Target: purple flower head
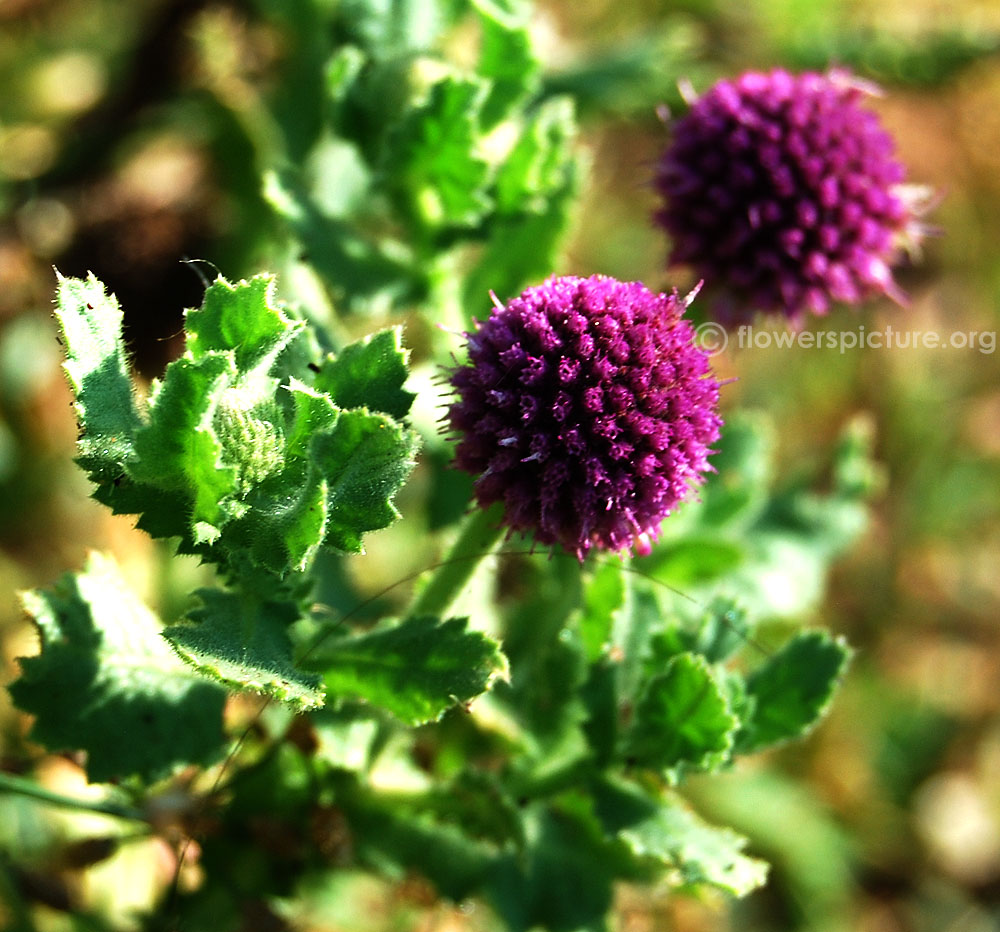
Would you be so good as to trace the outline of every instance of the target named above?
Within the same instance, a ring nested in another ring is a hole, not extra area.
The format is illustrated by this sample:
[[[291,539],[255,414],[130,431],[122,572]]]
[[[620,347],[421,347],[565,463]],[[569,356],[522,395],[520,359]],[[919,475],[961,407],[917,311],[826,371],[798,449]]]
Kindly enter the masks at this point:
[[[654,184],[666,203],[654,217],[673,239],[670,262],[690,264],[704,281],[716,315],[727,324],[750,319],[755,311],[780,312],[797,324],[806,310],[823,315],[833,300],[855,304],[881,293],[903,301],[889,269],[904,246],[915,247],[923,229],[916,218],[923,190],[904,185],[904,169],[894,156],[894,144],[875,113],[861,106],[864,95],[874,90],[843,71],[795,75],[778,69],[768,73],[748,72],[734,80],[722,80],[692,104],[690,111],[673,125],[673,138],[658,165]]]
[[[450,427],[458,435],[456,465],[477,477],[474,492],[481,507],[503,502],[505,523],[511,531],[532,531],[537,542],[559,545],[582,560],[591,547],[613,551],[647,549],[661,522],[702,480],[722,421],[717,412],[719,387],[710,370],[706,352],[695,345],[693,328],[682,316],[687,304],[676,294],[652,294],[644,285],[598,276],[586,278],[554,277],[500,306],[467,337],[469,361],[452,372],[451,383],[457,395],[448,412]]]

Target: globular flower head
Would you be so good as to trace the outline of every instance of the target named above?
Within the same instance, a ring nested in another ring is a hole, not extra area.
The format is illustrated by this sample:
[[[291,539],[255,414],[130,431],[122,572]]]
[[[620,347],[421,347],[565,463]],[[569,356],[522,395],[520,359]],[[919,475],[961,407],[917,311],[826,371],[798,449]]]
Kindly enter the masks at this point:
[[[558,544],[582,560],[591,547],[613,551],[646,549],[662,521],[702,480],[722,421],[717,412],[719,386],[711,374],[706,352],[695,345],[693,328],[681,317],[687,304],[676,294],[654,294],[640,283],[623,283],[605,276],[552,278],[495,309],[490,318],[467,335],[469,361],[452,372],[451,383],[457,395],[447,418],[458,439],[455,464],[476,477],[475,495],[481,507],[503,502],[505,523],[511,531],[532,532],[539,543]]]
[[[901,301],[890,268],[903,247],[914,247],[922,229],[916,218],[920,190],[904,185],[904,168],[894,156],[894,144],[875,113],[863,107],[863,97],[874,90],[843,71],[794,75],[779,69],[768,73],[748,72],[734,80],[723,80],[699,98],[672,127],[673,140],[658,163],[654,184],[665,201],[656,218],[673,240],[670,262],[690,264],[704,280],[717,317],[728,323],[749,319],[756,310],[782,313],[796,323],[805,311],[823,314],[832,301],[857,303],[882,293]]]

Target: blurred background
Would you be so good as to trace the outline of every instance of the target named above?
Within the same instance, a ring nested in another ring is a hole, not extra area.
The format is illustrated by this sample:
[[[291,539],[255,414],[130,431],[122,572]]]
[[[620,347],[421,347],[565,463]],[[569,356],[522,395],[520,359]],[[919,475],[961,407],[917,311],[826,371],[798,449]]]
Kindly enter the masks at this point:
[[[646,180],[667,137],[655,108],[679,105],[677,82],[686,77],[698,89],[745,68],[850,66],[886,92],[872,103],[894,135],[911,180],[940,194],[921,259],[898,275],[910,305],[879,303],[807,323],[810,330],[893,329],[940,333],[944,347],[851,350],[732,346],[715,357],[727,408],[764,408],[777,424],[780,472],[791,475],[823,463],[843,426],[861,413],[871,422],[885,479],[866,535],[838,564],[817,619],[848,639],[858,653],[828,721],[804,743],[764,757],[746,772],[696,783],[691,793],[708,812],[752,838],[752,849],[775,864],[769,886],[743,902],[621,889],[614,926],[623,932],[819,929],[867,932],[987,932],[1000,926],[1000,361],[983,340],[948,346],[952,333],[1000,331],[1000,8],[996,0],[632,0],[540,1],[534,31],[543,64],[543,93],[575,97],[587,170],[560,272],[608,274],[662,288],[691,283],[663,268],[667,243],[648,221],[656,203]],[[0,0],[0,447],[0,683],[17,676],[16,657],[35,651],[35,635],[19,611],[15,591],[49,584],[93,547],[115,552],[134,585],[159,606],[195,571],[89,500],[86,478],[72,463],[76,427],[50,312],[55,266],[65,275],[97,274],[126,308],[127,336],[141,377],[153,378],[178,351],[182,308],[196,306],[214,265],[229,279],[289,268],[288,246],[262,197],[257,166],[277,99],[288,111],[308,70],[293,23],[309,3],[207,0]],[[99,909],[127,928],[153,859],[83,870],[88,858],[66,856],[68,829],[52,811],[0,800],[0,924],[12,882],[42,905],[38,929],[80,929],[66,906]],[[475,917],[435,902],[426,889],[371,882],[365,889],[368,917],[316,928],[446,930],[487,928]],[[42,760],[25,738],[27,724],[0,691],[0,770],[45,772],[48,784],[76,796],[89,792],[72,760]],[[402,573],[388,546],[372,546],[364,572],[384,582]],[[281,279],[293,299],[308,299],[308,288]]]

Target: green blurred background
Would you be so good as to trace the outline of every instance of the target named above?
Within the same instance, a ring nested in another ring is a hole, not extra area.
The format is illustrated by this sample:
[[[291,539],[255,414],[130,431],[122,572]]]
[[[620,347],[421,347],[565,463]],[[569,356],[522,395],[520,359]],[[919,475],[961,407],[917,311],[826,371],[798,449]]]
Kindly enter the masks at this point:
[[[750,836],[754,850],[775,863],[770,886],[741,903],[623,888],[614,920],[618,930],[857,930],[865,932],[987,932],[1000,924],[1000,361],[973,340],[971,347],[884,349],[730,348],[715,358],[727,409],[764,408],[778,425],[781,472],[789,476],[824,463],[841,427],[861,413],[871,421],[886,479],[867,535],[838,566],[817,619],[848,638],[858,654],[829,720],[802,745],[766,756],[738,773],[694,783],[691,795],[715,817]],[[295,283],[286,247],[261,199],[254,160],[268,144],[270,109],[283,94],[289,114],[310,68],[301,34],[288,27],[311,5],[304,0],[254,3],[190,0],[0,0],[0,470],[0,682],[16,677],[15,657],[35,651],[35,636],[16,605],[15,590],[48,584],[93,547],[115,552],[136,588],[160,605],[197,573],[88,500],[88,483],[72,463],[75,425],[50,312],[54,273],[99,275],[126,307],[129,340],[142,376],[151,377],[177,352],[181,308],[199,304],[207,267],[181,261],[206,258],[232,280],[267,268],[281,273],[289,297],[308,300],[309,284]],[[535,35],[545,67],[545,91],[576,97],[588,170],[561,273],[601,272],[662,288],[691,283],[663,269],[666,243],[648,222],[655,203],[648,180],[666,134],[655,107],[678,104],[677,80],[689,78],[697,89],[744,68],[850,66],[886,90],[873,104],[896,137],[911,178],[940,194],[922,260],[899,273],[909,307],[884,302],[809,323],[809,329],[919,331],[996,333],[1000,324],[1000,8],[996,0],[768,0],[739,4],[716,0],[552,0],[538,4]],[[98,830],[56,812],[7,798],[0,801],[0,927],[5,921],[4,891],[13,882],[40,904],[39,929],[76,929],[66,905],[100,909],[128,928],[128,914],[173,868],[164,852],[138,845],[95,867],[66,843]],[[364,912],[315,929],[463,930],[490,928],[488,918],[435,902],[426,887],[348,878]],[[27,724],[0,692],[0,769],[21,773],[30,765],[51,787],[76,796],[89,792],[72,759],[42,759],[25,738]],[[391,531],[357,570],[375,588],[403,573]],[[294,151],[295,120],[282,128]]]

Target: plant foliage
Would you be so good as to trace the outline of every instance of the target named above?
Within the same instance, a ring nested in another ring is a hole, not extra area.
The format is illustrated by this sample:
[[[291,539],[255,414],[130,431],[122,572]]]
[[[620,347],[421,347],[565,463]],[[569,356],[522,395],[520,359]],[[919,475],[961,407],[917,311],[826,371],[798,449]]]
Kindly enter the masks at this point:
[[[829,564],[864,530],[867,498],[879,484],[864,423],[850,425],[834,455],[824,492],[815,474],[789,484],[776,475],[773,427],[765,414],[729,414],[702,496],[669,516],[650,555],[632,559],[532,555],[501,545],[490,516],[474,515],[456,532],[469,488],[446,471],[446,442],[410,415],[416,386],[400,327],[368,323],[405,309],[435,366],[447,363],[444,332],[488,311],[490,290],[505,298],[554,271],[581,177],[573,100],[547,92],[527,4],[518,0],[354,0],[331,4],[301,0],[261,12],[290,48],[256,117],[262,127],[240,138],[252,155],[256,202],[289,278],[308,271],[315,301],[282,302],[271,274],[207,284],[201,306],[185,311],[183,350],[145,392],[132,380],[119,304],[96,277],[58,277],[56,309],[80,431],[76,454],[99,502],[216,572],[174,616],[160,620],[140,602],[110,558],[94,554],[83,569],[21,597],[39,633],[39,654],[23,659],[10,695],[34,720],[30,737],[49,752],[82,751],[91,782],[126,782],[140,804],[182,786],[181,771],[205,773],[226,792],[195,791],[198,817],[182,827],[199,839],[202,884],[168,894],[144,922],[152,928],[245,928],[248,902],[269,911],[348,866],[394,879],[417,872],[445,898],[481,897],[511,931],[603,929],[619,881],[712,888],[741,897],[766,882],[767,866],[736,831],[711,824],[684,795],[688,776],[732,770],[744,756],[803,737],[821,720],[850,659],[843,640],[799,625],[819,602]],[[350,573],[369,536],[400,519],[396,500],[422,449],[428,523],[456,548],[429,572],[410,605],[359,596]],[[261,696],[268,706],[245,735],[225,724],[226,696]],[[458,65],[440,50],[463,29],[476,36]],[[243,127],[238,98],[216,89],[216,106]]]

